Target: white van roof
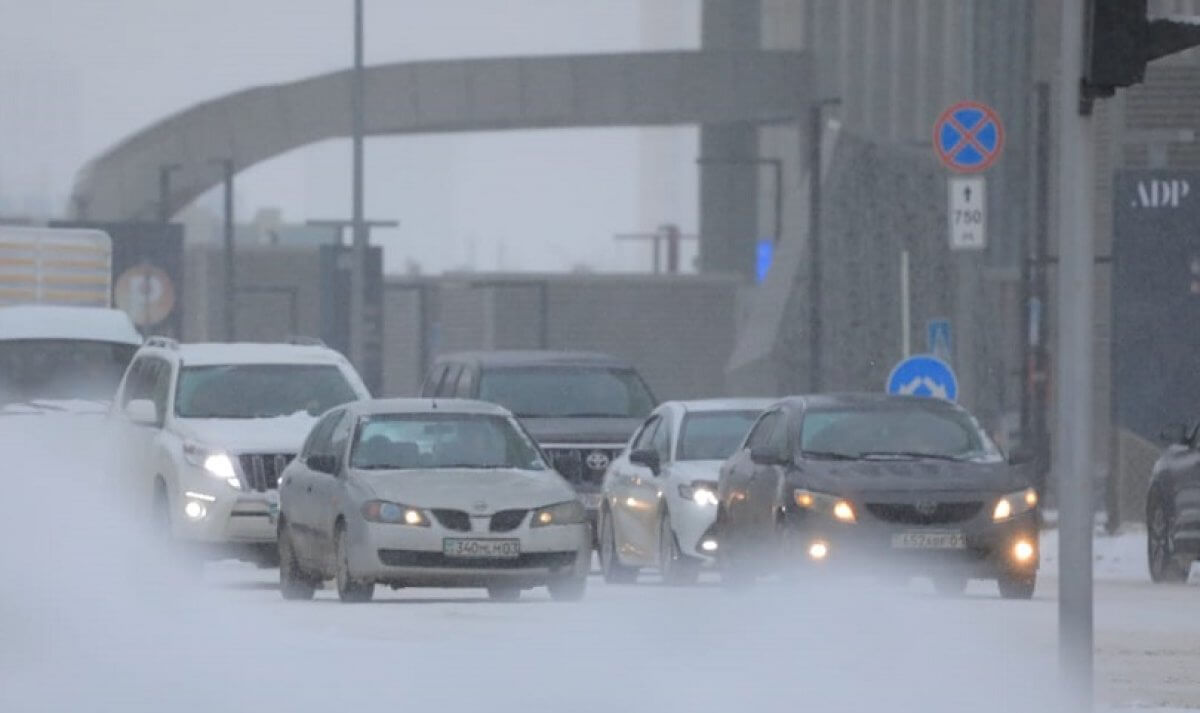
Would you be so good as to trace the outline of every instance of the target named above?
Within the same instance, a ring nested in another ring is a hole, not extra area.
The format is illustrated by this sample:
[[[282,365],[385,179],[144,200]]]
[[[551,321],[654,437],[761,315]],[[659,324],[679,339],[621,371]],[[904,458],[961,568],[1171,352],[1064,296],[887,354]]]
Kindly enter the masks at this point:
[[[121,310],[101,307],[79,307],[39,305],[0,306],[0,340],[56,339],[107,342],[140,346],[143,340],[127,314]]]

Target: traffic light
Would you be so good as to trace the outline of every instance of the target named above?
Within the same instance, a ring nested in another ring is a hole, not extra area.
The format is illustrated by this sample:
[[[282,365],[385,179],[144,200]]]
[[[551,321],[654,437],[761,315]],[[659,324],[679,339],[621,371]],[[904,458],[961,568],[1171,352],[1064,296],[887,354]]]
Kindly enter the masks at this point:
[[[1146,65],[1150,61],[1200,45],[1200,25],[1194,22],[1164,19],[1150,20],[1147,16],[1147,0],[1090,0],[1087,4],[1087,16],[1085,20],[1085,55],[1083,84],[1086,97],[1092,98],[1112,96],[1117,88],[1129,86],[1143,82]]]

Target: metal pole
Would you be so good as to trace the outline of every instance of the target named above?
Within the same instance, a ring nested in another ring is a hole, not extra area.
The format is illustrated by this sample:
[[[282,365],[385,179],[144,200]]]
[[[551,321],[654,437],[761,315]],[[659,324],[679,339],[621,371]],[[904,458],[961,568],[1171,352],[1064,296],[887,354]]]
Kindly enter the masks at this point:
[[[810,392],[817,393],[822,390],[822,346],[821,341],[822,319],[822,245],[820,221],[821,201],[821,182],[823,118],[823,103],[817,102],[810,108],[810,167],[809,182],[810,186],[809,259],[809,331]]]
[[[170,178],[172,173],[182,167],[180,164],[164,164],[159,166],[159,190],[158,213],[159,222],[166,223],[170,221],[171,214],[170,201]]]
[[[777,245],[781,240],[783,231],[783,194],[784,190],[783,181],[783,163],[781,159],[765,159],[773,167],[774,187],[774,241]]]
[[[907,358],[912,355],[911,346],[911,309],[910,286],[910,253],[906,250],[902,250],[900,254],[900,295],[901,317],[901,337],[902,357]]]
[[[221,161],[224,174],[224,264],[226,279],[226,288],[224,296],[224,319],[226,339],[231,342],[236,339],[236,328],[235,317],[237,285],[234,256],[234,230],[234,162],[229,159]]]
[[[1066,697],[1064,710],[1091,711],[1093,694],[1093,627],[1092,534],[1094,519],[1092,495],[1094,227],[1094,153],[1092,120],[1080,94],[1082,73],[1085,0],[1063,0],[1058,107],[1060,114],[1058,197],[1059,203],[1058,337],[1056,390],[1058,442],[1054,471],[1057,477],[1060,540],[1059,547],[1060,574],[1058,611],[1060,664]]]
[[[364,220],[364,182],[363,149],[364,119],[363,54],[363,0],[354,0],[354,64],[351,96],[353,181],[352,186],[352,238],[350,326],[350,359],[360,370],[364,368],[365,296],[365,279],[368,235]]]
[[[1050,437],[1048,431],[1048,351],[1049,259],[1051,171],[1051,86],[1049,82],[1039,82],[1036,90],[1038,125],[1036,145],[1037,149],[1036,188],[1035,264],[1033,293],[1039,304],[1039,319],[1031,335],[1037,341],[1031,353],[1035,364],[1031,375],[1033,380],[1032,429],[1035,444],[1037,485],[1040,491],[1045,492],[1050,456]]]

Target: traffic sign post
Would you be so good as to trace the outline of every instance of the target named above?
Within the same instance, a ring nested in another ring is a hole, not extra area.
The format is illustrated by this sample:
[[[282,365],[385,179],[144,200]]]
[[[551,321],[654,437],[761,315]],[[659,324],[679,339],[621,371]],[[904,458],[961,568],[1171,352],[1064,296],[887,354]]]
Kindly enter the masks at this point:
[[[901,360],[893,369],[889,376],[887,384],[887,393],[893,395],[904,395],[937,398],[949,401],[956,401],[958,393],[957,378],[952,368],[944,361],[932,355],[916,355]]]
[[[949,245],[952,250],[983,250],[986,246],[987,221],[986,182],[983,176],[953,177],[948,180],[948,193]]]
[[[953,351],[953,344],[952,325],[949,319],[941,318],[927,321],[927,352],[947,362],[952,359]]]

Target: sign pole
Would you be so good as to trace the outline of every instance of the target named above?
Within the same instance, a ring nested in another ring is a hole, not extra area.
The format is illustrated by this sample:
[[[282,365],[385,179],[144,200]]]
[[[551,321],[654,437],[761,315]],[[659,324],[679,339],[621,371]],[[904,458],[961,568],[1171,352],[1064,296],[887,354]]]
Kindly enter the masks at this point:
[[[1066,690],[1066,710],[1091,711],[1093,694],[1093,623],[1092,532],[1094,525],[1092,494],[1094,223],[1094,154],[1092,121],[1081,101],[1085,7],[1083,0],[1063,0],[1058,108],[1060,115],[1058,198],[1059,202],[1058,339],[1056,382],[1058,447],[1054,458],[1059,516],[1060,591],[1058,604],[1060,665]]]
[[[902,357],[906,359],[912,355],[911,346],[911,308],[910,285],[910,253],[906,250],[902,250],[900,254],[900,295],[901,317],[901,335]]]

